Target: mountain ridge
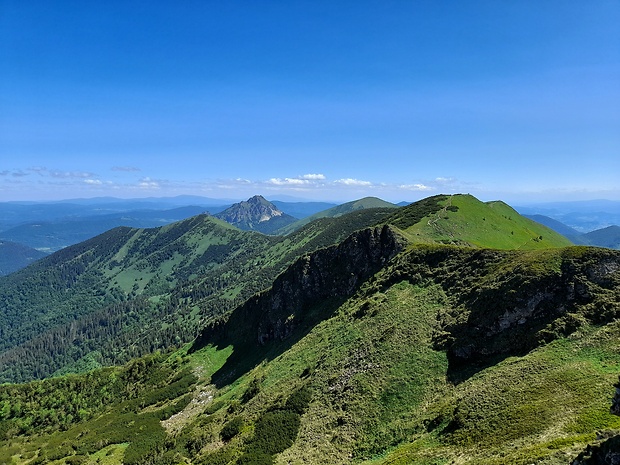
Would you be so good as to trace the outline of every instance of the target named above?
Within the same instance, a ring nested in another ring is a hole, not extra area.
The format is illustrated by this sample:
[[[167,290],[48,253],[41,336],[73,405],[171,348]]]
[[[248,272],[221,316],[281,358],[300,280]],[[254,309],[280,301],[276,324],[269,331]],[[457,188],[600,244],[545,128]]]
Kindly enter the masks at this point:
[[[436,243],[462,246],[504,249],[543,249],[551,247],[561,247],[573,245],[571,241],[545,226],[523,217],[510,206],[501,201],[483,202],[468,194],[456,194],[452,195],[435,195],[396,210],[385,220],[402,229],[412,243]]]
[[[620,422],[607,412],[613,382],[617,380],[620,302],[620,252],[586,247],[573,247],[538,250],[502,250],[438,244],[406,244],[406,236],[395,227],[385,225],[355,232],[342,242],[300,257],[270,287],[234,310],[227,319],[209,326],[192,350],[187,346],[169,356],[156,355],[136,360],[121,368],[18,386],[0,387],[0,411],[10,413],[0,413],[0,459],[22,457],[50,460],[94,460],[102,456],[115,463],[257,463],[313,463],[393,465],[459,462],[469,464],[567,463],[596,438],[597,430],[620,428]],[[114,393],[103,406],[89,388],[81,398],[55,402],[70,384],[81,386],[88,381],[104,393]],[[34,392],[41,392],[16,412],[8,402],[27,398]],[[90,407],[92,414],[73,415],[73,406]],[[176,433],[165,430],[163,424],[180,422]]]
[[[196,335],[197,327],[208,323],[243,303],[254,294],[269,287],[275,278],[300,256],[343,241],[355,231],[391,223],[413,244],[448,244],[471,247],[528,248],[560,247],[568,242],[557,242],[553,232],[518,218],[516,212],[503,204],[485,204],[470,196],[444,196],[431,197],[402,208],[360,208],[340,217],[318,219],[287,236],[269,236],[253,231],[243,231],[213,216],[201,215],[158,228],[148,229],[117,228],[85,242],[66,248],[15,274],[0,279],[0,287],[5,303],[0,319],[2,381],[24,381],[33,377],[44,377],[73,365],[92,362],[91,351],[99,364],[121,363],[133,357],[189,341]],[[51,341],[67,341],[54,343],[54,356],[44,364],[39,362],[51,345]],[[70,329],[64,326],[71,321]]]

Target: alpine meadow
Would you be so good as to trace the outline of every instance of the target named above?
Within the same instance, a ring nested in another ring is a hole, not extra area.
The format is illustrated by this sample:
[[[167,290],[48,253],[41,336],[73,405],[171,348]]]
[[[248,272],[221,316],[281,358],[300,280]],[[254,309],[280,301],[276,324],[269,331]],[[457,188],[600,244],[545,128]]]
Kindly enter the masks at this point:
[[[0,464],[309,464],[614,464],[620,440],[620,418],[610,412],[620,365],[620,250],[574,245],[562,235],[522,215],[502,201],[482,202],[469,194],[436,195],[401,207],[371,197],[327,209],[299,221],[258,195],[215,215],[201,214],[157,228],[120,227],[62,249],[0,279]]]

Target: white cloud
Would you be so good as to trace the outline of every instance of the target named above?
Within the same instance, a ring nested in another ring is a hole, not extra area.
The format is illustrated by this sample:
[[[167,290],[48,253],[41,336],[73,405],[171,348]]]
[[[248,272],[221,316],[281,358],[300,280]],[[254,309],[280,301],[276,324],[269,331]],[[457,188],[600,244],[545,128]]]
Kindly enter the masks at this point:
[[[103,184],[101,180],[95,179],[87,179],[83,181],[87,184],[94,185],[101,185]]]
[[[279,186],[296,186],[305,185],[310,183],[310,181],[306,179],[292,178],[283,178],[285,179],[277,178],[272,178],[267,181],[267,183]]]
[[[303,186],[317,185],[321,185],[320,181],[326,180],[325,175],[316,173],[318,174],[306,174],[299,176],[294,177],[278,178],[271,178],[264,182],[269,185],[298,187]]]
[[[47,173],[54,178],[64,179],[79,178],[92,178],[95,174],[87,172],[69,171],[64,171],[54,170]]]
[[[326,179],[325,175],[321,174],[306,174],[300,177],[303,179],[312,180],[324,180]]]
[[[420,191],[425,191],[432,190],[433,188],[424,184],[418,183],[414,184],[400,185],[399,188],[407,190]]]
[[[351,178],[343,178],[345,179],[340,179],[335,181],[335,183],[339,184],[343,184],[349,186],[363,186],[367,187],[372,185],[372,183],[368,181],[359,180]]]
[[[159,182],[148,177],[145,177],[139,181],[138,187],[142,189],[158,189],[161,187]]]

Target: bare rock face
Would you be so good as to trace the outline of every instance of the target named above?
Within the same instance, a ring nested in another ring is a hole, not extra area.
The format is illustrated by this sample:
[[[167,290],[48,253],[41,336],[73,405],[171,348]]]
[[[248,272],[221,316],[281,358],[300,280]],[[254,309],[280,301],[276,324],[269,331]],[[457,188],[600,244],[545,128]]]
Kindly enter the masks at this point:
[[[389,226],[379,226],[355,232],[340,244],[322,249],[300,258],[276,279],[271,288],[253,297],[234,311],[226,322],[206,328],[199,338],[198,344],[244,340],[250,343],[264,345],[271,341],[287,339],[301,323],[311,324],[322,316],[308,314],[313,306],[334,299],[343,299],[352,295],[362,282],[378,271],[404,248],[407,241]]]
[[[610,413],[615,415],[619,415],[620,417],[620,377],[619,380],[615,385],[614,383],[615,390],[615,394],[612,400],[612,404],[610,409]]]
[[[352,235],[340,245],[323,249],[299,259],[282,275],[276,280],[265,301],[261,303],[263,317],[257,327],[257,341],[262,344],[273,339],[283,339],[289,336],[305,309],[314,303],[336,297],[347,297],[352,295],[361,282],[382,268],[388,260],[402,250],[404,244],[400,237],[388,226],[359,231]]]
[[[541,344],[570,333],[586,322],[601,324],[617,318],[620,314],[620,294],[618,284],[620,277],[620,255],[615,251],[604,251],[592,249],[576,259],[568,253],[564,256],[558,269],[540,274],[516,273],[497,274],[495,280],[488,282],[476,281],[466,293],[455,313],[462,317],[444,328],[450,336],[441,348],[447,349],[453,360],[464,362],[473,359],[481,359],[491,355],[524,353]],[[450,285],[444,282],[447,293],[451,292]]]

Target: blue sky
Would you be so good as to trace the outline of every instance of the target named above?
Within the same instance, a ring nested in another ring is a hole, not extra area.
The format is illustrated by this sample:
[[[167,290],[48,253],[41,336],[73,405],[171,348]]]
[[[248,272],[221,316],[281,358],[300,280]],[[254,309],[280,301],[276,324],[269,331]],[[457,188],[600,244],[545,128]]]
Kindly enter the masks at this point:
[[[0,0],[0,200],[45,200],[98,196],[139,197],[190,194],[239,200],[258,193],[270,198],[293,196],[306,199],[345,201],[371,195],[392,201],[415,200],[438,193],[469,192],[484,200],[503,199],[513,203],[601,198],[620,199],[620,17],[620,1],[412,1],[109,1],[101,2]]]

